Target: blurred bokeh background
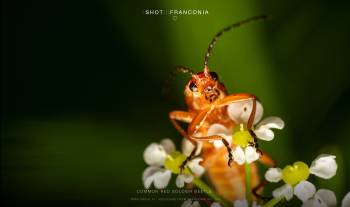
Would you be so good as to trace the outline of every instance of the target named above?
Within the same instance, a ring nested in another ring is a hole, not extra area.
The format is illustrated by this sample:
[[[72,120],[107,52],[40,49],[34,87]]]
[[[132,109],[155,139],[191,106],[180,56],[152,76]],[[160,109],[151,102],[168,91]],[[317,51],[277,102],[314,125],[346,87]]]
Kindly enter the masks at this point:
[[[349,108],[350,86],[350,44],[349,1],[332,1],[328,0],[296,1],[227,0],[215,1],[204,0],[96,1],[24,1],[15,0],[3,2],[1,141],[1,175],[2,201],[9,206],[22,205],[145,206],[180,206],[180,201],[131,201],[131,197],[141,197],[136,191],[143,188],[141,176],[146,165],[142,157],[143,150],[150,143],[169,136],[179,144],[181,139],[168,120],[168,111],[176,109],[186,109],[183,100],[183,86],[189,78],[181,73],[174,78],[169,77],[175,66],[182,65],[190,67],[197,71],[202,70],[204,54],[210,40],[217,31],[230,23],[260,14],[272,14],[272,21],[250,25],[225,35],[215,47],[210,63],[211,69],[217,72],[230,92],[249,92],[257,95],[265,107],[265,116],[278,115],[285,120],[286,126],[272,143],[262,143],[262,148],[273,156],[281,166],[300,159],[309,164],[320,152],[336,153],[339,166],[337,176],[329,180],[312,179],[318,186],[335,190],[339,201],[350,188],[350,112]],[[179,16],[175,21],[171,15],[148,16],[143,13],[147,9],[205,9],[209,11],[208,15]]]

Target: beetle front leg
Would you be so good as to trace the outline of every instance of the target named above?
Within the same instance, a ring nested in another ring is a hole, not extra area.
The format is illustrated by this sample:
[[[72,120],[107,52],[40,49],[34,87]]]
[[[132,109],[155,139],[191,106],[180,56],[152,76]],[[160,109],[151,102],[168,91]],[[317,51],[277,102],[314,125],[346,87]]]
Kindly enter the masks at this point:
[[[169,114],[169,116],[170,120],[175,128],[183,137],[188,139],[189,140],[194,144],[192,140],[188,137],[188,135],[184,129],[182,128],[178,122],[179,121],[186,123],[191,123],[195,115],[192,113],[185,111],[171,111]]]
[[[250,115],[248,120],[247,127],[249,129],[251,129],[253,125],[256,112],[256,98],[254,95],[246,93],[238,93],[240,94],[235,94],[229,95],[220,100],[215,104],[217,108],[218,107],[221,107],[229,105],[229,104],[243,101],[252,100],[253,102],[253,106],[252,111]]]
[[[189,112],[183,111],[172,111],[169,113],[169,117],[176,130],[185,138],[191,142],[194,146],[194,148],[190,154],[184,161],[180,166],[181,173],[183,171],[188,161],[190,160],[194,157],[196,152],[198,148],[198,145],[196,141],[189,136],[186,132],[180,125],[178,122],[179,121],[186,123],[189,123],[193,121],[194,115],[194,114]]]

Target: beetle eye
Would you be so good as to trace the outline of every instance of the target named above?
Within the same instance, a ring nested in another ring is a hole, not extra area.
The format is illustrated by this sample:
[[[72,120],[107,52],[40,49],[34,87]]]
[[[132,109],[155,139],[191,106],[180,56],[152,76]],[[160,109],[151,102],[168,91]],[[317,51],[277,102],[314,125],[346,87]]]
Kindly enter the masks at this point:
[[[197,92],[198,90],[197,85],[193,82],[191,82],[189,86],[190,90],[193,92]]]
[[[216,72],[210,72],[210,75],[213,80],[218,80],[218,76]]]

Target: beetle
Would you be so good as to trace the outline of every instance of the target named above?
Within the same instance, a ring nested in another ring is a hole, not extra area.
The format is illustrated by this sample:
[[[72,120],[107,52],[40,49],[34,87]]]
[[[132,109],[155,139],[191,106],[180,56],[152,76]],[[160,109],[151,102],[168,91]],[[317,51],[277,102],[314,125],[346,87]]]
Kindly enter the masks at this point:
[[[253,146],[259,151],[259,147],[255,135],[252,128],[256,111],[257,99],[255,95],[247,93],[228,94],[224,84],[220,82],[217,74],[209,69],[208,61],[213,48],[217,41],[224,33],[240,26],[248,23],[266,20],[270,17],[266,15],[261,15],[246,19],[228,26],[218,32],[211,41],[205,54],[203,71],[196,73],[189,68],[185,67],[180,67],[176,69],[183,73],[189,73],[191,77],[184,90],[185,100],[187,107],[187,111],[176,110],[169,113],[170,120],[175,128],[183,137],[191,142],[194,147],[190,154],[179,168],[183,169],[188,161],[194,157],[198,148],[198,142],[203,144],[201,155],[204,159],[203,164],[207,171],[209,177],[217,191],[224,197],[231,200],[244,198],[244,167],[238,165],[232,162],[233,158],[230,145],[221,135],[215,135],[207,136],[209,126],[214,123],[219,123],[228,128],[232,128],[237,124],[227,116],[227,106],[233,103],[243,101],[253,101],[252,108],[247,124],[247,128],[254,139]],[[257,186],[259,181],[257,170],[255,165],[252,166],[253,180],[252,184]],[[274,161],[264,154],[261,157],[262,162],[270,166],[274,166]],[[210,142],[215,140],[221,140],[225,147],[218,149],[214,148]],[[181,128],[180,121],[188,124],[187,129]],[[228,161],[224,158],[228,155]]]

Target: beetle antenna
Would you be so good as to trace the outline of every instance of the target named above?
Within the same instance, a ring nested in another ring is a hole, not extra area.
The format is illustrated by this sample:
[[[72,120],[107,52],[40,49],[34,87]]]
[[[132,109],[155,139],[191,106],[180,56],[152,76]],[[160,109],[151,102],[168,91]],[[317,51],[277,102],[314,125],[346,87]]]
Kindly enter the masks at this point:
[[[189,68],[181,66],[179,66],[172,70],[168,77],[168,78],[165,79],[163,84],[164,86],[162,89],[162,93],[165,98],[170,100],[172,97],[169,95],[174,84],[173,83],[175,79],[178,74],[179,73],[188,74],[192,77],[197,74]]]
[[[228,26],[219,31],[210,42],[209,46],[205,55],[204,62],[204,71],[205,73],[209,73],[208,65],[208,61],[211,54],[213,48],[217,41],[219,37],[223,35],[223,33],[227,32],[233,29],[249,23],[260,21],[264,21],[269,19],[271,17],[268,15],[262,15],[258,16],[255,16],[241,21]]]
[[[182,73],[187,74],[187,73],[191,75],[191,76],[195,74],[195,73],[192,69],[185,67],[179,66],[181,67],[178,67],[174,70],[177,72],[178,72]]]

